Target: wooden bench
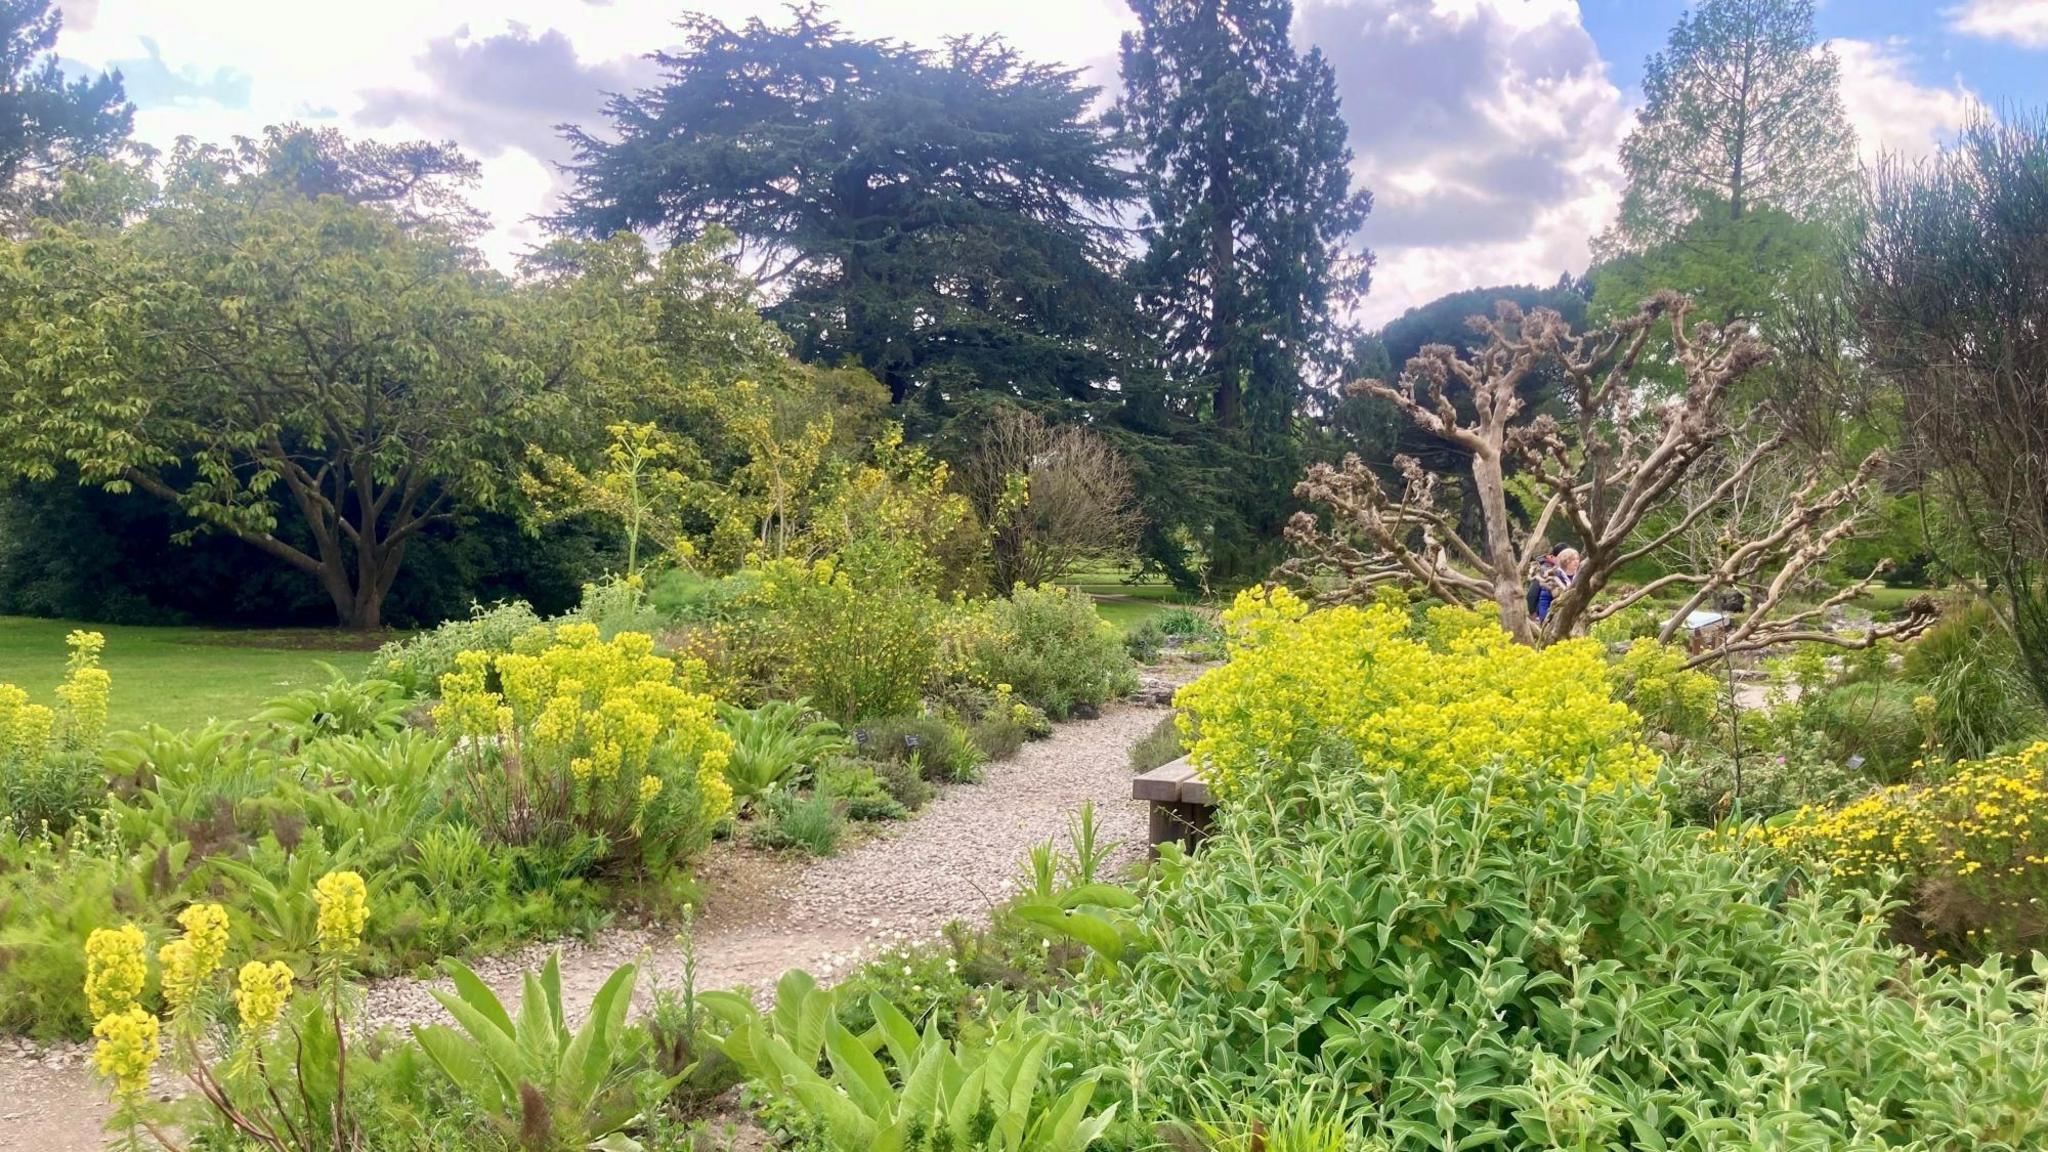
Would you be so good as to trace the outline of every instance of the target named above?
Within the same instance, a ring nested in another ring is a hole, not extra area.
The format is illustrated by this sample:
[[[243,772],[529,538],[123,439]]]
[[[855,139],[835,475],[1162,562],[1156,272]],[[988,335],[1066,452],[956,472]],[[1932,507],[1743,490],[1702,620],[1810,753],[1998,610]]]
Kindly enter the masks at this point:
[[[1191,852],[1208,833],[1215,805],[1206,782],[1186,757],[1134,777],[1133,798],[1149,803],[1149,841],[1156,856],[1159,845],[1175,841]]]

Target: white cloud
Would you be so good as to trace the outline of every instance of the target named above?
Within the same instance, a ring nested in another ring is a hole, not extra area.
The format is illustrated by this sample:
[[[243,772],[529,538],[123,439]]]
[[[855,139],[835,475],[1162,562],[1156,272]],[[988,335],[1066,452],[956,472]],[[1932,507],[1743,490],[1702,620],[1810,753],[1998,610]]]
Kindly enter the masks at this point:
[[[1588,263],[1590,238],[1607,225],[1618,205],[1620,180],[1616,156],[1630,118],[1573,0],[1313,0],[1302,7],[1298,31],[1324,48],[1337,70],[1361,181],[1377,198],[1363,238],[1379,257],[1373,291],[1361,309],[1361,320],[1376,325],[1443,294],[1475,287],[1522,282],[1545,284]]]
[[[356,136],[389,140],[452,135],[484,163],[484,177],[473,198],[495,223],[482,246],[504,264],[539,236],[529,219],[549,209],[562,183],[548,165],[561,157],[546,122],[521,127],[508,120],[522,103],[539,119],[558,110],[596,108],[595,92],[528,92],[499,109],[451,98],[436,107],[437,84],[463,65],[462,53],[519,40],[556,46],[566,38],[591,85],[635,74],[629,60],[677,41],[675,19],[688,8],[734,23],[756,16],[779,21],[787,10],[783,0],[700,0],[686,5],[652,0],[579,3],[568,0],[287,0],[62,0],[67,19],[58,50],[67,59],[93,68],[154,55],[171,71],[209,77],[224,67],[249,78],[246,100],[232,104],[197,98],[137,110],[137,137],[166,150],[181,133],[219,142],[289,120],[336,126]],[[1113,57],[1119,32],[1133,21],[1124,0],[868,0],[834,6],[837,18],[854,32],[936,46],[946,37],[998,31],[1028,56],[1080,65]],[[485,100],[527,86],[545,87],[572,78],[560,66],[543,75],[468,76]]]
[[[1952,28],[1962,33],[1993,39],[2006,39],[2029,48],[2048,48],[2048,0],[1970,0],[1946,10]]]
[[[1859,155],[1867,165],[1886,155],[1914,161],[1932,152],[1965,124],[1978,99],[1959,79],[1950,87],[1923,86],[1912,78],[1912,59],[1903,42],[1840,39],[1829,42],[1841,65],[1841,87],[1844,104],[1858,138]]]

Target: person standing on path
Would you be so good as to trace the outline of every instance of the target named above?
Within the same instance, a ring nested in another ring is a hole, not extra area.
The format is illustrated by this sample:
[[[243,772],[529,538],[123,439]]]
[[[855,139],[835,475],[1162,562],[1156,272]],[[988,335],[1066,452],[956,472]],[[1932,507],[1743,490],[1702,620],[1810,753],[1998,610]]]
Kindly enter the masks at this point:
[[[1528,613],[1539,622],[1546,620],[1553,598],[1555,586],[1554,582],[1557,559],[1557,549],[1555,545],[1547,545],[1531,573],[1526,602]]]
[[[1557,553],[1554,580],[1554,589],[1549,603],[1554,604],[1575,582],[1582,560],[1581,555],[1576,549],[1567,547]]]

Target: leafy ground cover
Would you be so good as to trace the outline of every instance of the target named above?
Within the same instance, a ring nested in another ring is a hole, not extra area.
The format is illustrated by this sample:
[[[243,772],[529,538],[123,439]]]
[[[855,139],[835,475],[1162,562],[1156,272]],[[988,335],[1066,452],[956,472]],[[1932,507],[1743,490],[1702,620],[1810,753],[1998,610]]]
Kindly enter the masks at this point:
[[[1710,700],[1674,653],[1580,640],[1538,651],[1514,645],[1482,612],[1396,602],[1312,613],[1284,594],[1245,594],[1221,622],[1233,660],[1182,693],[1182,735],[1218,777],[1218,833],[1192,858],[1174,851],[1133,882],[1111,874],[1092,819],[1077,819],[1067,851],[1032,853],[1018,894],[985,927],[883,958],[827,993],[799,974],[783,979],[775,1009],[683,987],[634,1020],[615,991],[592,1018],[609,1039],[585,1044],[562,1018],[558,976],[542,970],[515,1009],[460,973],[445,1003],[460,1025],[329,1054],[323,1038],[354,1001],[339,986],[390,948],[394,918],[421,916],[406,873],[367,857],[366,918],[330,947],[335,857],[275,881],[301,928],[281,935],[260,906],[229,900],[228,961],[195,979],[188,969],[221,949],[189,924],[214,922],[203,892],[179,892],[133,934],[103,908],[83,985],[134,990],[100,1020],[99,1046],[123,1119],[155,1123],[137,1072],[159,1059],[208,1075],[205,1053],[175,1039],[202,1023],[222,1039],[221,1094],[179,1122],[224,1137],[240,1114],[472,1148],[689,1147],[709,1096],[743,1078],[755,1116],[785,1148],[1137,1152],[1166,1144],[1219,1151],[1298,1138],[1307,1149],[1413,1150],[2037,1147],[2048,1134],[2048,989],[1998,956],[1960,964],[1897,939],[1886,899],[1821,850],[1768,835],[1756,820],[1694,824],[1674,765]],[[1043,592],[1019,602],[937,617],[933,676],[1005,677],[989,698],[969,705],[964,681],[913,718],[864,714],[866,691],[838,691],[870,765],[899,755],[926,775],[955,727],[1090,688],[1112,649],[1080,597]],[[829,790],[782,746],[843,744],[828,719],[794,704],[724,712],[721,734],[749,751],[775,820],[760,827],[794,845],[825,833]],[[531,674],[558,645],[648,661],[639,632],[605,638],[590,617],[514,642],[512,656],[462,657],[445,710],[471,712],[479,745],[502,691],[521,741],[546,740],[552,705],[520,717]],[[1807,700],[1900,674],[1887,661],[1833,662],[1805,652],[1787,664]],[[630,684],[576,721],[592,763],[652,700]],[[1746,723],[1760,746],[1826,736],[1825,723],[1783,704]],[[273,1009],[231,969],[278,958],[302,975],[288,1005]],[[2032,751],[1997,767],[1998,803],[2042,763]],[[749,661],[730,658],[677,665],[689,683],[713,683]],[[837,599],[807,590],[794,607],[805,619],[836,620]],[[834,663],[809,659],[807,687],[833,688]],[[1929,802],[1977,797],[1967,770]],[[305,1037],[307,1056],[270,1046],[279,1026]],[[274,1086],[310,1083],[317,1112]],[[426,637],[394,658],[424,662],[436,648]],[[906,652],[925,626],[905,613]],[[154,967],[135,943],[165,941]],[[1174,630],[1217,627],[1194,613]]]
[[[329,680],[323,662],[344,675],[355,676],[368,665],[374,642],[343,632],[316,629],[247,631],[169,627],[116,626],[0,616],[0,682],[18,685],[39,698],[47,695],[65,675],[65,635],[85,627],[108,637],[101,663],[124,689],[110,702],[108,724],[116,730],[157,723],[174,729],[198,726],[213,718],[237,718],[253,714],[264,701]]]

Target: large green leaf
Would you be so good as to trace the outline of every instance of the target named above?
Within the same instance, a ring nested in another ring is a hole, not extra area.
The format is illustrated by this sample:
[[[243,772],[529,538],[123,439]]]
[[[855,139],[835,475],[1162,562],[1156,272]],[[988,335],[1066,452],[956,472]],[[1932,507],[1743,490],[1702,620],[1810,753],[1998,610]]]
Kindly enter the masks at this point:
[[[904,1075],[903,1089],[898,1099],[897,1108],[899,1119],[932,1121],[945,1086],[946,1072],[949,1067],[958,1067],[953,1054],[945,1044],[925,1046],[917,1062]]]
[[[1093,913],[1063,910],[1055,905],[1032,903],[1017,906],[1014,911],[1020,918],[1072,938],[1112,961],[1120,959],[1125,949],[1124,937],[1118,927],[1103,917]]]
[[[945,1105],[948,1128],[955,1141],[964,1145],[970,1138],[974,1118],[983,1097],[986,1069],[985,1065],[968,1072],[953,1091]]]
[[[869,996],[869,1006],[883,1040],[900,1075],[907,1075],[907,1071],[917,1063],[920,1039],[915,1027],[897,1007],[878,992]]]
[[[1122,886],[1097,883],[1077,886],[1060,894],[1056,902],[1062,909],[1075,909],[1088,906],[1093,906],[1121,910],[1128,910],[1137,906],[1138,900],[1134,893]]]
[[[508,1036],[514,1033],[512,1021],[494,991],[470,968],[452,959],[443,959],[442,966],[462,999],[476,1009]]]
[[[541,970],[539,978],[543,995],[543,1005],[547,1008],[552,1034],[558,1036],[566,1032],[566,1023],[562,1000],[559,956],[559,952],[551,952]]]
[[[839,1148],[864,1149],[871,1145],[880,1127],[846,1096],[819,1074],[814,1065],[801,1059],[779,1037],[769,1036],[761,1039],[757,1047],[772,1067],[775,1083],[784,1094],[791,1095],[825,1127]]]
[[[506,1088],[494,1068],[485,1060],[477,1044],[450,1028],[434,1025],[414,1029],[415,1038],[429,1058],[456,1086],[462,1093],[486,1112],[503,1113],[506,1109]]]
[[[851,1100],[879,1124],[889,1124],[895,1119],[896,1095],[881,1064],[857,1037],[834,1020],[829,1025],[826,1047],[837,1083]]]
[[[1041,1114],[1028,1135],[1027,1146],[1031,1152],[1073,1152],[1072,1143],[1086,1114],[1087,1105],[1091,1102],[1095,1085],[1090,1077],[1073,1086]]]
[[[573,1078],[573,1083],[563,1085],[572,1105],[586,1106],[600,1089],[617,1056],[614,1049],[621,1031],[637,975],[637,966],[629,964],[616,969],[594,997],[587,1016],[562,1055],[561,1070],[564,1077]]]
[[[515,1021],[515,1034],[520,1051],[526,1056],[531,1076],[552,1083],[561,1049],[561,1037],[555,1028],[541,980],[535,973],[529,971],[523,974],[522,1000]]]
[[[513,1036],[501,1030],[493,1020],[456,994],[440,989],[433,989],[432,994],[454,1018],[475,1045],[482,1058],[488,1061],[502,1081],[508,1092],[516,1092],[518,1085],[528,1077],[528,1060]]]

